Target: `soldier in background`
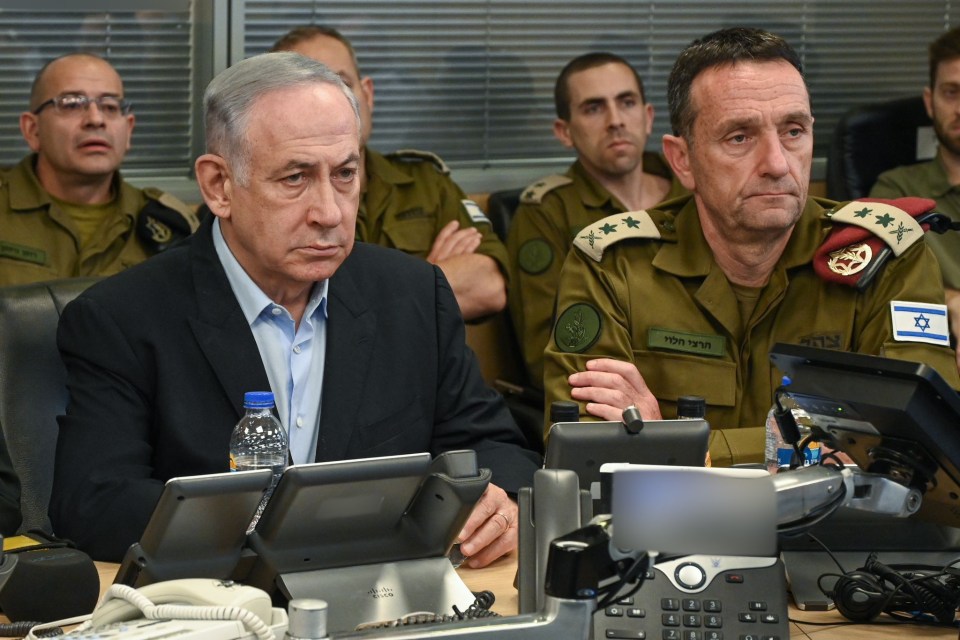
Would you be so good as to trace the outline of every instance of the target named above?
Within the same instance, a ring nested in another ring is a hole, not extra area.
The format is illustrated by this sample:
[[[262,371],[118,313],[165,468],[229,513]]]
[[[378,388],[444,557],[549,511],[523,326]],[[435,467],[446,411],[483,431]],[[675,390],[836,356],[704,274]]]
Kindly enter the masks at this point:
[[[566,147],[575,149],[578,158],[563,175],[550,175],[525,188],[517,211],[512,221],[507,244],[511,267],[509,299],[511,318],[523,352],[529,384],[540,390],[543,386],[543,352],[551,332],[555,298],[561,267],[576,234],[585,227],[611,214],[645,209],[665,199],[687,193],[658,153],[644,151],[653,124],[653,105],[646,102],[641,77],[625,59],[610,53],[589,53],[571,60],[562,70],[555,84],[555,135]]]
[[[401,151],[383,155],[366,146],[371,133],[374,98],[373,80],[368,76],[361,77],[354,50],[348,39],[333,28],[312,25],[293,29],[275,43],[271,51],[292,51],[321,62],[338,74],[356,95],[360,103],[362,126],[362,195],[357,224],[357,240],[394,248],[425,259],[441,268],[450,283],[465,320],[477,319],[498,312],[506,306],[506,288],[507,266],[506,251],[483,212],[451,179],[446,165],[434,154],[417,151]]]
[[[116,70],[105,60],[92,54],[76,53],[63,56],[46,64],[36,76],[31,92],[30,109],[20,115],[21,133],[33,152],[15,166],[0,172],[0,287],[69,277],[112,275],[165,249],[177,240],[190,234],[199,224],[192,209],[172,196],[155,189],[138,189],[123,180],[118,170],[129,148],[135,119],[130,106],[124,99],[123,84]]]
[[[960,27],[956,27],[939,36],[929,47],[929,85],[924,89],[923,98],[927,112],[931,118],[939,144],[936,157],[930,161],[896,168],[881,174],[870,192],[871,197],[888,198],[915,196],[933,198],[937,203],[937,211],[946,215],[954,222],[960,222],[960,116]],[[937,258],[942,273],[947,304],[950,311],[951,331],[955,341],[960,337],[960,233],[950,232],[945,234],[929,234],[926,239]]]

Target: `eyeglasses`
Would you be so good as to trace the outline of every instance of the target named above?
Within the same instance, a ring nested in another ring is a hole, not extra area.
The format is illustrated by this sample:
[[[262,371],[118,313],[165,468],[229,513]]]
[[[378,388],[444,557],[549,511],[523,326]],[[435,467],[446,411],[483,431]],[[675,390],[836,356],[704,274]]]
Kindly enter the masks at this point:
[[[132,103],[115,96],[104,96],[92,98],[82,94],[63,94],[46,101],[39,105],[32,113],[36,115],[52,104],[58,114],[68,116],[78,115],[88,110],[91,103],[96,104],[102,115],[106,118],[113,118],[129,114],[132,108]]]

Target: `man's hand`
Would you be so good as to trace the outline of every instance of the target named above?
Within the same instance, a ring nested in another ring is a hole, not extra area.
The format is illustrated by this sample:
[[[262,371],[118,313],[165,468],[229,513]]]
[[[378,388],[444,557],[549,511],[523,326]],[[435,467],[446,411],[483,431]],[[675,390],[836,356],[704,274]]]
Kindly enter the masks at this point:
[[[460,549],[465,558],[464,565],[473,568],[480,568],[485,566],[516,548],[518,540],[518,508],[515,502],[508,497],[504,490],[490,483],[478,502],[459,535]]]
[[[426,260],[432,264],[436,264],[455,256],[474,253],[481,243],[483,237],[480,231],[473,227],[459,229],[459,221],[453,220],[443,227],[436,237]]]
[[[568,382],[572,387],[571,396],[575,400],[588,402],[585,407],[587,412],[606,421],[621,421],[624,408],[632,405],[636,407],[644,420],[658,420],[662,418],[657,400],[647,386],[641,374],[634,364],[611,359],[595,359],[586,362],[587,370],[569,375]]]

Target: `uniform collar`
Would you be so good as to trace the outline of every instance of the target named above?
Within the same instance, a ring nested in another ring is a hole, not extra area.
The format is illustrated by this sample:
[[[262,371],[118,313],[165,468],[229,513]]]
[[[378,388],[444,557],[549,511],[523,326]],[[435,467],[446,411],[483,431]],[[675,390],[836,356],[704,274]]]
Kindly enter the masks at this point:
[[[662,234],[664,241],[653,262],[655,267],[679,277],[705,277],[710,273],[715,263],[711,248],[704,237],[694,197],[688,197],[671,201],[676,204],[673,224],[675,235]],[[802,214],[775,269],[791,269],[811,262],[829,227],[828,223],[823,216],[825,209],[823,205],[833,205],[830,201],[808,198]]]
[[[371,183],[378,180],[392,185],[414,183],[414,178],[399,169],[382,154],[373,150],[369,147],[365,147],[365,170],[367,181],[367,190],[369,190]]]
[[[566,175],[574,180],[574,187],[580,196],[585,208],[601,209],[610,206],[620,211],[628,210],[616,197],[607,190],[594,178],[587,171],[579,159],[567,170]],[[654,152],[644,151],[642,158],[642,169],[646,173],[662,177],[671,181],[671,189],[668,196],[675,191],[676,180],[666,162],[660,154]]]
[[[9,174],[9,181],[15,184],[15,188],[10,189],[10,206],[13,211],[22,212],[27,212],[47,207],[53,202],[49,194],[40,183],[35,171],[37,154],[30,154],[21,160]],[[123,181],[119,171],[116,171],[113,180],[112,191],[119,194],[118,210],[122,213],[134,217],[142,206],[140,191]]]
[[[622,211],[626,210],[624,206],[596,180],[589,174],[579,159],[567,170],[566,175],[573,179],[575,191],[579,194],[586,209],[602,209],[609,205]]]
[[[932,164],[932,170],[929,175],[929,181],[923,192],[925,196],[938,200],[944,197],[957,187],[951,185],[942,158],[942,148],[930,164]]]

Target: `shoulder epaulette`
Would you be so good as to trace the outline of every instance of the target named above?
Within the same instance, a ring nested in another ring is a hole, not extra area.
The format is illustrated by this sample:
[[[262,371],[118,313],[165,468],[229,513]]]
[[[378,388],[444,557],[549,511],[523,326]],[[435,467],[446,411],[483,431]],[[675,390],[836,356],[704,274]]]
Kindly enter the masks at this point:
[[[582,229],[574,240],[574,245],[597,262],[601,261],[604,250],[615,243],[628,238],[659,239],[661,235],[654,221],[645,210],[640,210],[610,215],[591,225]]]
[[[162,191],[154,187],[147,187],[143,189],[144,194],[149,198],[156,201],[162,205],[177,212],[182,216],[189,226],[191,233],[199,227],[199,221],[195,207],[192,207],[171,194]]]
[[[430,162],[444,175],[449,175],[450,169],[442,159],[436,154],[428,151],[413,149],[401,149],[385,154],[386,157],[399,159],[405,161],[426,161]]]
[[[527,204],[540,204],[544,196],[551,191],[559,187],[572,183],[574,181],[567,176],[560,174],[553,174],[540,179],[526,187],[521,194],[520,202]]]
[[[867,202],[854,200],[825,214],[833,223],[842,223],[862,228],[881,239],[892,251],[895,256],[899,256],[922,237],[924,232],[921,226],[909,213],[893,205],[881,202]]]

